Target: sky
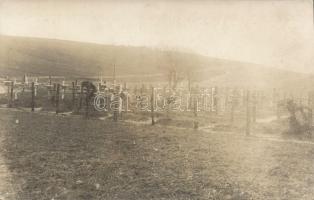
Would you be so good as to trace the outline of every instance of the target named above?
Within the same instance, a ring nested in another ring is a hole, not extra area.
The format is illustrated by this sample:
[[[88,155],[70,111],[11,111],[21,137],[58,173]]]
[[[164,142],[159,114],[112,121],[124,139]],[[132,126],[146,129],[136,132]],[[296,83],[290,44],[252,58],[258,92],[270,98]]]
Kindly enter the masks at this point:
[[[219,0],[214,1],[196,0],[171,0],[167,1],[151,0],[135,0],[131,1],[123,0],[110,1],[92,0],[87,1],[73,0],[30,0],[26,1],[18,0],[0,0],[0,34],[34,37],[50,38],[107,44],[138,46],[146,46],[156,48],[193,52],[212,57],[256,63],[270,67],[276,67],[296,71],[314,73],[314,41],[313,0]]]

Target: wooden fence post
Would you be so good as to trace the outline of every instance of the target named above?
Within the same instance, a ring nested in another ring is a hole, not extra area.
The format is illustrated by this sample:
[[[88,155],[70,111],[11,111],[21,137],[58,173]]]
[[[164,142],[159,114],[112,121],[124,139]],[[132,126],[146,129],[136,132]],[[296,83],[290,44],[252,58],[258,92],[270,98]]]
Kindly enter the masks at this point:
[[[56,114],[60,113],[59,112],[59,97],[60,89],[60,85],[58,82],[57,86],[56,91],[55,103],[56,101]]]
[[[118,120],[118,110],[119,108],[118,107],[120,102],[119,101],[117,97],[117,95],[118,94],[114,93],[114,107],[113,114],[114,122],[117,122]]]
[[[114,105],[113,116],[114,122],[117,122],[118,120],[119,111],[120,103],[120,96],[118,94],[119,90],[118,92],[117,88],[115,84],[113,94],[114,95],[113,98]]]
[[[126,97],[126,104],[125,102],[126,106],[126,112],[130,111],[129,110],[129,95],[127,92]]]
[[[100,92],[101,90],[101,83],[100,81],[97,85],[97,91]]]
[[[76,87],[75,82],[72,82],[72,110],[76,109],[75,108],[75,101],[76,91]]]
[[[34,112],[35,102],[35,86],[34,82],[32,82],[31,89],[31,97],[32,95],[31,104],[31,111]]]
[[[47,95],[49,101],[51,97],[51,85],[48,85],[47,88]]]
[[[219,105],[220,101],[219,96],[220,95],[219,92],[221,91],[218,91],[218,87],[215,87],[214,92],[215,90],[214,94],[214,98],[215,110],[217,116],[220,112],[220,108]]]
[[[9,107],[12,107],[13,105],[13,94],[14,90],[13,92],[14,88],[14,81],[11,82],[10,90],[10,94]]]
[[[151,87],[152,92],[151,95],[151,113],[152,125],[156,124],[155,123],[154,116],[154,95],[155,97],[154,92],[154,87]]]
[[[36,86],[34,82],[34,95],[36,98],[37,94],[37,83]]]
[[[85,102],[86,100],[85,115],[87,119],[89,115],[89,105],[90,97],[89,99],[90,91],[90,86],[88,83],[87,88],[86,95]]]
[[[83,88],[81,84],[80,97],[79,106],[79,110],[80,110],[82,106],[83,92]]]
[[[195,117],[194,122],[194,129],[198,129],[197,113],[198,107],[197,96],[194,96],[193,100],[194,104],[193,102],[194,106],[193,104],[194,114],[194,119]]]
[[[7,85],[7,97],[8,105],[10,108],[10,85]]]
[[[251,91],[247,90],[246,101],[246,135],[250,135],[250,127],[251,129],[250,124],[251,120],[250,105],[250,92]]]
[[[62,81],[61,90],[61,100],[64,101],[65,97],[65,90],[66,86],[65,85],[65,81]]]
[[[53,90],[52,88],[53,94],[51,99],[53,104],[55,104],[56,94],[57,85],[55,82],[53,85]]]

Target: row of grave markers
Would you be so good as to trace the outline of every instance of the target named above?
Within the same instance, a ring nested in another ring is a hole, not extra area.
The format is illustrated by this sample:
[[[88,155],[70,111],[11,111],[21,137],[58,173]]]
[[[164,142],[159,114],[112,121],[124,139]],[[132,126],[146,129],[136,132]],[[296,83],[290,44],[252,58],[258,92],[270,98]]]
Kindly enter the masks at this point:
[[[208,89],[204,88],[196,89],[189,91],[184,90],[179,88],[175,95],[173,97],[181,98],[185,99],[185,109],[180,109],[180,111],[193,111],[197,117],[197,112],[204,111],[215,112],[218,114],[221,112],[230,111],[230,119],[232,123],[234,119],[234,113],[237,107],[240,107],[246,109],[247,122],[247,132],[249,135],[250,123],[256,121],[256,117],[257,107],[269,106],[269,101],[272,105],[269,107],[277,108],[278,101],[284,100],[290,97],[294,98],[294,97],[285,93],[280,95],[278,91],[273,90],[271,99],[261,91],[252,91],[240,89],[232,89],[228,88],[224,89],[220,89],[217,87],[213,87]],[[167,87],[159,88],[151,87],[149,90],[146,86],[139,89],[136,87],[133,88],[133,93],[125,84],[117,90],[109,87],[102,82],[97,84],[98,92],[108,95],[108,101],[110,105],[110,101],[119,101],[119,103],[115,103],[120,109],[113,109],[114,113],[114,119],[117,120],[117,110],[127,112],[132,110],[129,109],[135,97],[136,104],[136,108],[142,111],[147,111],[152,113],[152,124],[154,124],[154,113],[162,110],[167,103],[165,103],[168,99],[164,98],[160,101],[159,100],[161,95],[165,97],[171,92]],[[41,84],[36,81],[30,83],[32,84],[19,84],[14,81],[8,81],[6,84],[8,87],[9,107],[12,107],[14,100],[18,99],[18,92],[27,92],[30,87],[32,101],[31,102],[31,110],[34,111],[35,105],[35,101],[37,94],[38,87],[43,87],[47,88],[47,97],[55,103],[56,109],[56,113],[60,112],[59,107],[60,101],[64,100],[66,94],[68,94],[70,90],[72,94],[72,104],[74,110],[78,95],[79,97],[79,109],[81,109],[84,98],[84,92],[78,82],[79,81],[72,82],[72,85],[66,84],[63,80],[61,84],[59,83],[52,83],[50,80],[48,84]],[[299,98],[298,103],[302,104],[306,103],[312,107],[314,103],[313,99],[314,95],[312,91],[307,98]],[[114,91],[119,92],[125,91],[128,96],[124,99],[112,99]],[[87,102],[86,105],[86,115],[88,115],[89,110]],[[107,111],[110,111],[110,106],[108,107]],[[18,89],[15,93],[14,89]],[[162,102],[162,106],[160,106],[160,102]],[[120,107],[120,100],[121,102],[121,109]]]
[[[214,87],[207,89],[202,89],[195,91],[178,90],[175,94],[169,94],[169,90],[165,87],[163,88],[154,88],[155,98],[155,108],[157,109],[165,107],[165,100],[167,96],[172,96],[181,102],[181,108],[184,103],[185,105],[185,109],[176,109],[181,110],[191,111],[190,107],[192,107],[190,100],[192,96],[197,98],[197,112],[201,111],[224,112],[229,107],[239,106],[244,107],[246,103],[245,89],[232,89],[218,90],[218,87]],[[72,85],[65,84],[65,80],[60,84],[56,83],[40,84],[37,82],[32,82],[31,87],[31,91],[34,91],[34,97],[36,97],[38,88],[39,87],[43,86],[47,88],[47,97],[50,99],[56,96],[57,90],[61,100],[64,100],[66,94],[71,93],[74,101],[78,92],[80,94],[80,86],[77,81],[72,83]],[[272,100],[260,91],[251,91],[252,101],[260,107],[269,106],[275,107],[278,101],[289,98],[294,99],[300,104],[306,104],[312,107],[313,103],[313,93],[309,94],[308,98],[295,98],[291,95],[287,97],[286,93],[283,97],[279,97],[279,92],[274,92]],[[150,92],[146,89],[137,90],[136,88],[132,91],[126,87],[126,84],[121,91],[126,91],[130,99],[135,98],[140,103],[136,105],[144,105],[142,106],[136,107],[142,111],[149,110]],[[15,84],[12,80],[11,82],[7,83],[8,89],[9,104],[18,99],[19,93],[27,91],[28,85]],[[113,93],[106,85],[99,83],[97,86],[99,92],[108,94]],[[158,103],[159,99],[163,100]],[[161,103],[161,107],[157,105]]]

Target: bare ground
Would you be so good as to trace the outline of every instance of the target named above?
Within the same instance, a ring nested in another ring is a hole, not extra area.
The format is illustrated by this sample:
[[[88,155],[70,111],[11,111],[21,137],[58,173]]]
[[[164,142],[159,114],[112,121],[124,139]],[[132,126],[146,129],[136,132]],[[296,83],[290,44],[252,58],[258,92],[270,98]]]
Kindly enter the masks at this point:
[[[237,129],[232,132],[195,130],[158,125],[153,127],[149,125],[136,125],[124,122],[113,123],[109,120],[90,120],[84,119],[79,116],[57,116],[46,114],[0,110],[0,199],[19,199],[23,200],[34,199],[72,199],[76,200],[87,199],[182,199],[313,199],[314,193],[314,144],[282,139],[270,139],[253,136],[247,137]]]

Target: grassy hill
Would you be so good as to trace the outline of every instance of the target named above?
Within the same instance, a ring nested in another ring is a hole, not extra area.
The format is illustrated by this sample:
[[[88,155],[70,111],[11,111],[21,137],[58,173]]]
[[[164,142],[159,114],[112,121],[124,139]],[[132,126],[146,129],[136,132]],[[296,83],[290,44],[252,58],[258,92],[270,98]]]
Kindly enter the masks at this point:
[[[6,36],[0,36],[0,72],[1,76],[21,76],[26,73],[30,75],[43,76],[51,75],[53,76],[78,77],[96,77],[101,74],[106,77],[111,77],[113,74],[113,66],[116,65],[116,73],[118,78],[130,81],[166,81],[168,72],[170,68],[175,68],[186,73],[192,74],[193,80],[205,84],[213,84],[231,86],[277,87],[296,88],[309,88],[313,83],[313,76],[305,74],[276,69],[268,68],[249,63],[212,58],[190,53],[169,51],[144,47],[118,46],[94,44],[50,39],[29,38]]]

